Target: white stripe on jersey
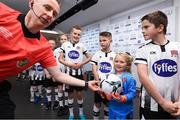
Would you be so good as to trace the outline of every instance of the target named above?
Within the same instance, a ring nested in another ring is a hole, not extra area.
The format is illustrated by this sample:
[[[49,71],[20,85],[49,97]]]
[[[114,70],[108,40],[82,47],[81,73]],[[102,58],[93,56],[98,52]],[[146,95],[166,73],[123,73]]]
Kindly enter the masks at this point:
[[[62,44],[61,48],[65,53],[64,52],[65,56],[65,61],[67,61],[71,63],[78,63],[83,61],[84,52],[86,55],[87,51],[87,50],[85,46],[81,43],[73,44],[69,41],[67,42],[66,42]],[[81,68],[76,70],[77,69],[73,69],[69,67],[66,68],[66,73],[74,75],[80,75],[82,74],[82,70]]]
[[[65,66],[59,62],[60,53],[62,50],[61,51],[60,47],[56,48],[54,51],[54,55],[56,59],[57,65],[61,68],[59,69],[63,72],[65,72]]]
[[[91,62],[91,64],[96,64],[98,68],[98,73],[100,80],[106,79],[106,76],[109,74],[114,72],[113,65],[113,61],[116,55],[114,51],[113,53],[112,51],[108,53],[106,53],[102,51],[97,51],[93,56]]]
[[[137,50],[135,61],[135,64],[147,64],[148,68],[149,78],[156,87],[162,96],[164,98],[167,100],[176,101],[178,100],[179,92],[178,90],[180,81],[180,71],[179,67],[180,63],[180,55],[179,57],[180,49],[180,43],[176,42],[168,42],[166,45],[162,46],[157,45],[153,43],[150,43]],[[158,111],[158,105],[154,99],[150,96],[148,94],[144,88],[142,90],[142,98],[141,107],[149,109],[153,111]]]

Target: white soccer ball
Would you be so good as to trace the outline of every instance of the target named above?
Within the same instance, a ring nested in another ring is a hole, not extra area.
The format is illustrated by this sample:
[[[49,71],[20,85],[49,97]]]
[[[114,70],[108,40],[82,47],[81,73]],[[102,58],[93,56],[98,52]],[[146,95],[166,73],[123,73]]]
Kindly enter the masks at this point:
[[[122,90],[122,81],[118,75],[113,74],[109,74],[107,78],[107,79],[102,80],[100,84],[100,86],[102,90],[105,94],[115,93],[119,93],[120,94]]]

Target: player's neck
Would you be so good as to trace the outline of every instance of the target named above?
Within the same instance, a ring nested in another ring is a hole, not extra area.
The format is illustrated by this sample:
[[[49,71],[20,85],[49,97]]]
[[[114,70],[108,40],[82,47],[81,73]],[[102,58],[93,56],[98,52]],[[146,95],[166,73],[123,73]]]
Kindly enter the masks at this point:
[[[151,40],[156,44],[159,45],[165,45],[167,43],[167,39],[166,39],[165,35],[161,35]]]
[[[112,51],[108,48],[106,49],[101,49],[102,52],[105,52],[108,53]]]

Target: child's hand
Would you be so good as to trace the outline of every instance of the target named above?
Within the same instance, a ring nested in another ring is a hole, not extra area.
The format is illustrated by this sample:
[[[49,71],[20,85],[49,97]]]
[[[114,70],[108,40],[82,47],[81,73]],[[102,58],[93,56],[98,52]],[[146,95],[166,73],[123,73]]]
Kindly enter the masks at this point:
[[[112,93],[112,95],[113,99],[119,102],[123,103],[127,101],[126,95],[121,95],[117,93]]]
[[[111,94],[106,94],[106,99],[110,101],[111,99],[112,101],[112,94],[110,93]]]
[[[112,93],[112,95],[113,99],[119,101],[120,99],[120,95],[117,93]]]

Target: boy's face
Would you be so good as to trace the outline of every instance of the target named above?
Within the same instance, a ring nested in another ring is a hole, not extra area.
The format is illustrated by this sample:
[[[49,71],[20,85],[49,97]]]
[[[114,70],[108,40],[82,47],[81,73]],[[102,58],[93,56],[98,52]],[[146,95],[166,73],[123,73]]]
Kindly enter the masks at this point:
[[[119,72],[123,72],[127,64],[127,63],[124,57],[120,55],[117,55],[114,60],[114,67],[115,71]]]
[[[107,51],[105,50],[109,50],[111,42],[112,42],[111,38],[102,36],[100,36],[99,40],[100,38],[99,42],[100,42],[101,49]]]
[[[83,31],[73,28],[72,32],[71,33],[71,42],[74,43],[78,43],[80,39],[81,35],[81,32]]]
[[[55,40],[51,40],[47,41],[49,42],[52,49],[53,51],[56,46]]]
[[[156,38],[157,38],[158,35],[160,31],[159,29],[161,28],[157,27],[157,29],[154,24],[151,23],[147,20],[143,20],[142,23],[142,33],[144,37],[145,40],[153,39],[152,40]]]

